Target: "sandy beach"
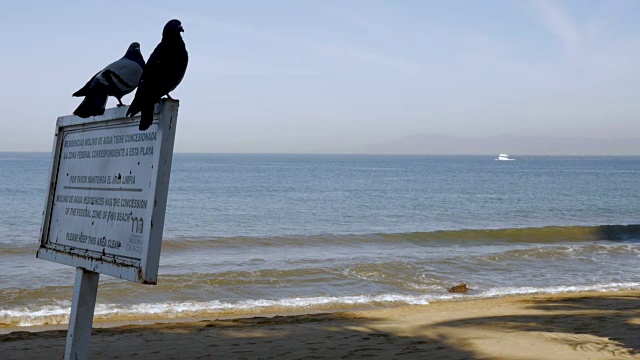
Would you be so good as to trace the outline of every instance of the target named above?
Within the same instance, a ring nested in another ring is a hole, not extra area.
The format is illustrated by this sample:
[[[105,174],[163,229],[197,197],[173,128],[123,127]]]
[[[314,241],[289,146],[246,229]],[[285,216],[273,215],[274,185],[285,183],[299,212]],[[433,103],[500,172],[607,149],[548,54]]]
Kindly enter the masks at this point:
[[[526,296],[433,303],[426,305],[349,312],[228,319],[194,320],[168,323],[113,325],[97,323],[92,337],[91,350],[93,359],[138,358],[145,359],[330,359],[369,357],[387,359],[611,359],[623,358],[640,359],[640,291],[618,291]],[[0,336],[0,359],[51,359],[63,356],[66,330],[41,328],[36,331],[27,331],[23,328]]]

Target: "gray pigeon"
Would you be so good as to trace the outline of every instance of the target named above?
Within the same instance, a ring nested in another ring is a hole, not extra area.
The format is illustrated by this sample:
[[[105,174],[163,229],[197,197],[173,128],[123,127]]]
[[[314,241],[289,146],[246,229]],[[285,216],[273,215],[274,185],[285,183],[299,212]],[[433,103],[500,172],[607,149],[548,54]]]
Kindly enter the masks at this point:
[[[110,64],[91,78],[84,87],[73,94],[74,97],[86,97],[74,112],[74,115],[84,118],[105,114],[104,112],[108,96],[113,96],[117,98],[119,102],[118,106],[123,106],[121,99],[123,96],[131,92],[137,87],[145,66],[145,62],[141,53],[139,43],[133,42],[129,47],[124,56],[118,60]]]

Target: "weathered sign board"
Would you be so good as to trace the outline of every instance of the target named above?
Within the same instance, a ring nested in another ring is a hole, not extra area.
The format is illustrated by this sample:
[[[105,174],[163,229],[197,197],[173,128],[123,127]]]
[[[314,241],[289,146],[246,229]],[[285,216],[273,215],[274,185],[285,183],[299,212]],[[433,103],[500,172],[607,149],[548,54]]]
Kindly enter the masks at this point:
[[[36,257],[144,284],[156,284],[157,277],[178,110],[178,100],[164,100],[156,105],[153,124],[145,131],[138,130],[140,117],[130,118],[125,116],[127,106],[107,109],[104,115],[85,119],[74,116],[66,116],[58,118],[53,148],[52,167],[48,195],[44,211],[41,241]]]

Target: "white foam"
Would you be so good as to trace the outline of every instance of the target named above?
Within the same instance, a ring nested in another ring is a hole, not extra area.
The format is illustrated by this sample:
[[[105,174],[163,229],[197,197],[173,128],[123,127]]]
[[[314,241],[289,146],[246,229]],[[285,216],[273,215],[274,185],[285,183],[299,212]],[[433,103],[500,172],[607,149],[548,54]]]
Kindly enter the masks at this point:
[[[396,304],[428,304],[429,299],[433,299],[433,296],[416,296],[392,294],[385,294],[372,296],[367,295],[336,297],[303,297],[269,300],[265,299],[257,300],[247,300],[236,302],[224,302],[216,300],[203,302],[194,302],[146,303],[127,306],[116,304],[97,304],[94,317],[98,319],[107,320],[120,318],[153,317],[170,318],[188,317],[200,314],[260,312],[265,311],[274,311],[329,310],[361,306],[382,306]],[[29,326],[68,323],[68,315],[70,311],[70,305],[56,307],[48,306],[37,309],[24,307],[7,310],[0,310],[0,325],[11,326]]]
[[[466,298],[482,298],[541,293],[564,293],[584,291],[606,291],[640,289],[640,282],[629,282],[578,286],[531,287],[509,288],[496,288],[476,294],[465,295],[448,293],[442,294],[407,295],[397,294],[365,295],[346,296],[300,297],[277,299],[246,300],[235,302],[225,302],[216,300],[208,301],[147,303],[124,306],[120,304],[96,304],[95,318],[102,320],[135,319],[152,317],[170,319],[219,314],[234,314],[291,311],[329,311],[368,306],[425,305],[432,301],[442,301]],[[6,310],[0,310],[0,325],[9,326],[30,326],[67,323],[71,305],[67,302],[62,302],[59,306],[29,307],[22,307]]]
[[[542,293],[554,294],[559,293],[565,293],[587,291],[599,291],[603,292],[610,291],[635,289],[640,288],[640,282],[629,282],[627,283],[620,283],[600,284],[576,286],[563,286],[541,287],[500,288],[492,289],[486,292],[482,293],[481,297],[496,297],[512,295],[518,295]]]

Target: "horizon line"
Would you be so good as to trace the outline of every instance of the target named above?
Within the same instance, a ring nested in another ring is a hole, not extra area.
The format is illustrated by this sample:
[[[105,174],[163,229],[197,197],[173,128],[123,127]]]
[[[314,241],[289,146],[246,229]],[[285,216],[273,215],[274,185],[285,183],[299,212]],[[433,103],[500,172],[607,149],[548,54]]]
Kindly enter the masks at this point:
[[[497,156],[495,152],[477,153],[439,153],[393,152],[381,152],[377,153],[359,152],[216,152],[182,151],[177,151],[173,154],[198,155],[365,155],[369,156],[380,155],[387,155],[391,156],[395,155],[416,156]],[[594,156],[639,157],[640,153],[622,154],[598,153],[583,153],[579,154],[555,153],[528,153],[510,153],[510,156],[573,156],[577,157],[582,156]],[[50,154],[52,151],[30,151],[0,150],[0,153],[23,154]]]

